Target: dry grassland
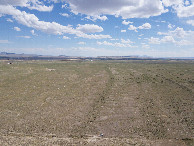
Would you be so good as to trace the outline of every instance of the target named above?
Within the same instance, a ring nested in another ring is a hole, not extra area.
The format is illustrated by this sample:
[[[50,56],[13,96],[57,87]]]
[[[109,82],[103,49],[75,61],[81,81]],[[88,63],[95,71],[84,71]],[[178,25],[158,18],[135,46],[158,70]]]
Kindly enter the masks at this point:
[[[5,61],[0,61],[0,145],[148,145],[185,146],[194,144],[194,61],[96,61],[92,62],[56,61],[14,61],[13,64],[9,64]]]

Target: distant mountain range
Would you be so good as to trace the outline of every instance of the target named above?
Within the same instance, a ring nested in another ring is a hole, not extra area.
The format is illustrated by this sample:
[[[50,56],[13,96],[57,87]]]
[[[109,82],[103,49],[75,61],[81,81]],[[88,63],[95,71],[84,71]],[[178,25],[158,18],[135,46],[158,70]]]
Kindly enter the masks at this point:
[[[42,55],[32,54],[23,54],[25,53],[19,54],[13,53],[1,52],[0,55],[0,60],[163,60],[167,59],[172,60],[194,60],[194,57],[172,57],[156,58],[152,58],[154,57],[143,55],[145,56],[106,56],[90,57],[72,56],[61,55],[57,56]]]

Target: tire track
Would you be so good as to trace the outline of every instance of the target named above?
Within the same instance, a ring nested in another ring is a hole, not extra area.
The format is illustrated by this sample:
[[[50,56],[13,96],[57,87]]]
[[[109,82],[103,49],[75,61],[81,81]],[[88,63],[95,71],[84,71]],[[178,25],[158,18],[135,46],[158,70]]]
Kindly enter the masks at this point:
[[[99,134],[97,129],[96,128],[93,124],[93,123],[99,115],[101,106],[105,104],[106,100],[110,94],[112,87],[114,83],[114,77],[110,69],[109,65],[106,65],[105,68],[106,73],[107,71],[108,77],[108,82],[107,82],[105,87],[103,91],[99,94],[97,98],[95,99],[94,100],[93,104],[91,105],[91,109],[88,113],[86,117],[86,120],[81,125],[77,126],[76,127],[72,129],[70,137],[87,137],[88,134]]]

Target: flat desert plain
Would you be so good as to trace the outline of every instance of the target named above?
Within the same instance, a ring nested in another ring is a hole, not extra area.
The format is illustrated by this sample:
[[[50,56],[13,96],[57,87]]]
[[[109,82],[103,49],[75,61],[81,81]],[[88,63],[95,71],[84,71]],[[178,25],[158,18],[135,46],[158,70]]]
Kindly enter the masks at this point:
[[[174,146],[185,146],[194,145],[194,61],[160,60],[150,60],[132,61],[49,61],[12,61],[12,64],[8,64],[8,61],[0,61],[0,145],[66,145],[133,145]]]

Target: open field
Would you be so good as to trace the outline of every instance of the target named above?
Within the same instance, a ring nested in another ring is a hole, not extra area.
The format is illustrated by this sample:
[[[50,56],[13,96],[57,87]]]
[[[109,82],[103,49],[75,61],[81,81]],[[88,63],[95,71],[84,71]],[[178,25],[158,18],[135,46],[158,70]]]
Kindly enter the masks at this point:
[[[0,145],[100,145],[166,145],[179,146],[194,145],[194,61],[96,61],[92,62],[54,61],[16,61],[8,65],[6,61],[0,61]],[[104,136],[100,137],[101,132]]]

